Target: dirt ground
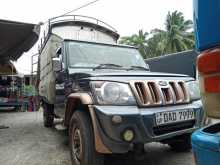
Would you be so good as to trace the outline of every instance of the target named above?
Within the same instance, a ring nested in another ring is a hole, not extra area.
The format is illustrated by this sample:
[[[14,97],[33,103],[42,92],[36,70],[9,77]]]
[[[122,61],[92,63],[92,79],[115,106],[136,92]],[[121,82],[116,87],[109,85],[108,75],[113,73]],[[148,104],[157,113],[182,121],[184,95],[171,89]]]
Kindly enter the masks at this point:
[[[42,112],[11,112],[9,113],[0,113],[0,125],[10,126],[8,129],[0,129],[0,165],[71,165],[69,152],[68,145],[68,139],[67,135],[65,131],[61,131],[54,128],[52,129],[44,128],[42,122]],[[169,147],[161,144],[154,143],[147,145],[147,151],[145,159],[141,161],[134,160],[121,157],[109,157],[106,161],[105,165],[135,165],[133,164],[140,165],[192,165],[193,163],[192,152],[180,153],[172,152]]]

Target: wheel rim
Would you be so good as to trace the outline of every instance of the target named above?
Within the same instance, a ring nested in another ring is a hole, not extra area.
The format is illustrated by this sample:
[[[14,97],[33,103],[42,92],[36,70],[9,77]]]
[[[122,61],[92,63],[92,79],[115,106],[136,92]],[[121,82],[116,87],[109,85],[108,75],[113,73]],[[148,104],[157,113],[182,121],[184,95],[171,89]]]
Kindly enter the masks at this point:
[[[76,128],[74,131],[73,135],[72,136],[72,146],[73,156],[78,163],[81,161],[82,153],[82,139],[80,129]]]

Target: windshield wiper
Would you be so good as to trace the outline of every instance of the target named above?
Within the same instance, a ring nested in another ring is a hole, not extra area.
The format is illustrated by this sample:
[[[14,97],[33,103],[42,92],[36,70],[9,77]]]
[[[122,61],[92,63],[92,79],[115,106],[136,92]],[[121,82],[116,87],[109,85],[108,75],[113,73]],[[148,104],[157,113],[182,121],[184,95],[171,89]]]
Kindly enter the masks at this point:
[[[135,69],[148,71],[151,69],[141,66],[132,66],[127,70],[135,70]]]
[[[97,66],[93,68],[93,70],[100,69],[109,69],[122,68],[122,66],[120,65],[108,63],[104,64],[100,64]]]

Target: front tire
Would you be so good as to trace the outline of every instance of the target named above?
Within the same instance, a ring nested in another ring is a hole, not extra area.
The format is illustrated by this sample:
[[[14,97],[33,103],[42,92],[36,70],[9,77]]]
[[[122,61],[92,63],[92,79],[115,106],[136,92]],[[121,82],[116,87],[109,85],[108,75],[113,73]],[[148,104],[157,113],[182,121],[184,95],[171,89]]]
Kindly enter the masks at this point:
[[[69,131],[69,135],[71,155],[72,164],[75,165],[103,165],[104,163],[103,155],[100,154],[96,152],[95,148],[93,131],[92,126],[91,120],[90,119],[86,113],[81,111],[76,111],[73,115],[70,124]]]
[[[43,112],[43,116],[44,126],[48,128],[48,127],[52,127],[54,122],[54,109],[53,105],[45,103],[42,104]]]
[[[190,151],[192,147],[191,144],[191,136],[187,134],[188,135],[183,135],[179,137],[178,137],[173,141],[167,144],[171,147],[171,149],[174,151],[181,152],[185,152]]]

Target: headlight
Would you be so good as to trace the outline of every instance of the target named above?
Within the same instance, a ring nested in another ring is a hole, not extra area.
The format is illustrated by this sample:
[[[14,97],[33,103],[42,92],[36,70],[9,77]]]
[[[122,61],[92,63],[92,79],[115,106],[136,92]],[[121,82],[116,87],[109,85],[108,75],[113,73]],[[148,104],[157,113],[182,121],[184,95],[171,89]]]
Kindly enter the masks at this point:
[[[136,103],[130,88],[128,84],[119,83],[113,82],[103,82],[99,81],[97,82],[92,82],[92,87],[95,95],[99,104],[108,105],[135,105]]]
[[[199,100],[201,97],[200,93],[199,84],[197,81],[190,81],[192,82],[187,82],[186,85],[190,95],[190,97],[192,101],[195,100]]]

